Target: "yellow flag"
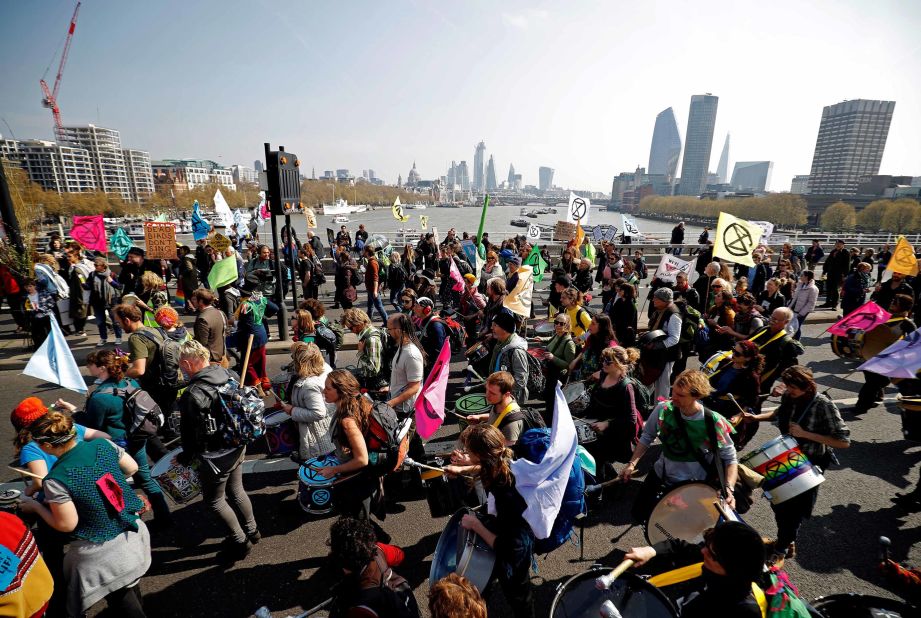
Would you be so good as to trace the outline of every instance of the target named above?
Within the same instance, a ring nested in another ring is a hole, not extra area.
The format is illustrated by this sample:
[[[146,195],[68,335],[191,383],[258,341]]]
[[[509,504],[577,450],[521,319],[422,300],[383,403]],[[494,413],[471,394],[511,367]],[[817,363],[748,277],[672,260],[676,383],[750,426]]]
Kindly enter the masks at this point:
[[[764,230],[759,226],[733,216],[722,211],[719,216],[714,245],[713,256],[732,262],[749,266],[755,266],[752,256],[752,252],[758,245]]]
[[[579,252],[585,237],[585,233],[582,227],[581,222],[577,224],[575,240],[575,247],[578,253]]]
[[[904,274],[910,276],[915,276],[919,274],[918,260],[915,256],[914,250],[911,244],[906,240],[904,236],[900,236],[887,267],[888,270]]]
[[[305,212],[306,221],[308,229],[317,229],[317,223],[315,211],[311,208],[307,208],[304,212]]]
[[[392,207],[392,213],[394,218],[404,223],[409,220],[409,217],[404,214],[403,208],[400,201],[399,196],[397,196],[395,201]]]
[[[531,314],[533,285],[533,269],[531,266],[521,265],[516,272],[519,278],[517,283],[513,290],[509,291],[503,301],[503,306],[513,312],[527,319]]]
[[[424,215],[420,215],[420,225],[422,230],[427,230],[428,228],[428,216]]]

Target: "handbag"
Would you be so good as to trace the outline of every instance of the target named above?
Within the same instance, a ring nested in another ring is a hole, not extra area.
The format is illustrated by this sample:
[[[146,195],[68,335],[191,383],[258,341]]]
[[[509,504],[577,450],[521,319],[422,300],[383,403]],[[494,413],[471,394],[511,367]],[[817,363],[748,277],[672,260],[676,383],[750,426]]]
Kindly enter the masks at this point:
[[[358,296],[356,287],[350,285],[343,290],[343,297],[350,302],[355,302]]]

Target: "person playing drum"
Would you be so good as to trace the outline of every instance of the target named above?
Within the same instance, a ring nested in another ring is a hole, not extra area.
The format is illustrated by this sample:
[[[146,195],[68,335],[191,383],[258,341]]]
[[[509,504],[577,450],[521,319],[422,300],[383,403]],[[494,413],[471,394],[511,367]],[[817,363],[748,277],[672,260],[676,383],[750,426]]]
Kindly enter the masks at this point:
[[[673,382],[671,400],[657,405],[646,422],[638,443],[629,462],[619,474],[624,483],[630,480],[639,462],[657,437],[662,442],[662,454],[647,475],[634,503],[632,514],[637,521],[645,522],[655,505],[657,497],[662,489],[680,482],[693,480],[700,481],[715,479],[717,475],[712,472],[714,462],[725,467],[725,495],[728,508],[735,508],[733,489],[737,480],[738,470],[736,450],[731,440],[732,428],[725,419],[704,407],[700,401],[713,391],[705,374],[696,370],[685,370]],[[718,444],[714,447],[707,435],[714,431]]]
[[[492,425],[480,423],[469,427],[462,432],[460,439],[463,449],[455,463],[444,468],[451,475],[463,474],[474,466],[485,489],[492,498],[491,514],[483,520],[472,514],[465,515],[461,521],[461,526],[478,534],[496,553],[494,572],[516,617],[527,618],[534,617],[533,594],[530,578],[530,570],[535,539],[532,531],[523,514],[528,505],[515,488],[515,481],[511,469],[512,451],[508,448],[505,436]]]
[[[761,374],[761,392],[768,392],[776,379],[780,376],[785,369],[796,364],[797,358],[805,352],[804,347],[785,330],[792,320],[793,316],[792,310],[787,307],[780,307],[772,311],[769,324],[757,332],[749,339],[758,345],[765,360],[764,370]]]
[[[511,373],[504,371],[496,371],[486,379],[486,400],[492,407],[490,412],[466,416],[470,425],[484,422],[498,428],[505,438],[508,446],[514,445],[524,430],[524,421],[520,411],[520,407],[513,394],[515,380]]]
[[[741,448],[754,434],[757,429],[757,424],[753,424],[741,415],[745,411],[757,412],[760,408],[760,375],[764,365],[764,358],[759,352],[758,346],[754,342],[747,340],[736,341],[732,351],[731,362],[721,367],[708,378],[714,390],[705,400],[704,404],[724,417],[731,420],[734,426],[738,427],[739,422],[746,422],[746,431],[741,431],[733,436],[737,448]],[[730,397],[734,397],[735,404]]]
[[[811,463],[824,471],[835,459],[833,448],[843,449],[850,447],[849,430],[845,424],[836,405],[825,395],[817,392],[817,387],[810,369],[798,364],[786,369],[781,376],[784,390],[779,408],[756,415],[746,414],[750,421],[768,421],[776,417],[781,434],[796,438],[802,451]],[[795,541],[798,530],[804,519],[810,518],[816,501],[818,490],[817,486],[778,504],[771,504],[779,531],[773,547],[774,557],[784,556],[791,559],[795,554]]]
[[[763,591],[759,596],[754,588],[762,576],[765,557],[765,546],[759,533],[741,522],[722,522],[715,527],[704,530],[704,545],[695,545],[679,539],[663,541],[652,546],[633,548],[625,555],[625,559],[633,560],[637,567],[649,562],[651,567],[662,567],[672,570],[702,561],[701,574],[691,584],[693,590],[678,601],[681,618],[701,618],[713,616],[731,616],[735,618],[761,618],[763,614],[759,602],[764,600]]]

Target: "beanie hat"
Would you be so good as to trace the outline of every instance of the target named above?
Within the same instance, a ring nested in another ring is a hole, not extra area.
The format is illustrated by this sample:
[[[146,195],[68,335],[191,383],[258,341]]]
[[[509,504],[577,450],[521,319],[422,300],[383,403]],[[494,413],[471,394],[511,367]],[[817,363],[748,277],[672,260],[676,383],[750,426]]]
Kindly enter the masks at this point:
[[[18,404],[11,414],[11,422],[18,431],[27,427],[47,413],[48,409],[39,398],[33,396],[25,399]]]
[[[729,576],[741,581],[749,582],[757,580],[762,574],[765,557],[765,548],[763,540],[759,533],[747,525],[740,522],[724,522],[715,527],[709,539],[715,558],[723,567]]]
[[[476,281],[476,275],[475,275],[471,273],[467,273],[463,275],[463,278],[469,282],[473,282]]]
[[[176,310],[171,307],[165,306],[155,312],[155,320],[157,324],[166,329],[168,329],[179,324],[179,316]]]
[[[660,300],[664,302],[673,302],[673,293],[671,289],[667,288],[658,288],[654,294],[654,298]]]
[[[515,319],[512,314],[506,311],[501,311],[497,313],[493,319],[493,323],[501,328],[505,331],[511,333],[515,332],[517,327]]]

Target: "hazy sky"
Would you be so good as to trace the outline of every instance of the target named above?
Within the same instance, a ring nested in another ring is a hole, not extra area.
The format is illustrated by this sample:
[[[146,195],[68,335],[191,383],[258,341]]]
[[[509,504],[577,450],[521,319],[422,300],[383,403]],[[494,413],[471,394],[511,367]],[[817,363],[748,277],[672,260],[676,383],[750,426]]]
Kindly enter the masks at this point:
[[[743,160],[774,160],[771,190],[788,190],[792,175],[809,173],[822,107],[850,98],[887,99],[897,102],[880,173],[921,175],[921,38],[921,2],[911,0],[645,1],[338,1],[334,2],[207,0],[134,1],[84,0],[59,98],[65,124],[95,123],[120,130],[124,146],[149,150],[153,158],[209,158],[228,165],[261,159],[264,140],[298,153],[306,169],[372,169],[389,183],[406,174],[415,159],[423,179],[443,175],[451,159],[473,161],[475,144],[482,138],[496,159],[499,181],[506,178],[510,161],[527,184],[537,184],[538,165],[553,166],[557,186],[609,191],[615,174],[647,165],[655,115],[673,106],[683,139],[690,95],[710,92],[720,97],[710,169],[715,170],[726,131],[732,134],[730,165]],[[64,37],[74,2],[0,0],[0,113],[18,138],[52,138],[52,114],[41,106],[38,82]],[[45,79],[53,84],[57,59]]]

